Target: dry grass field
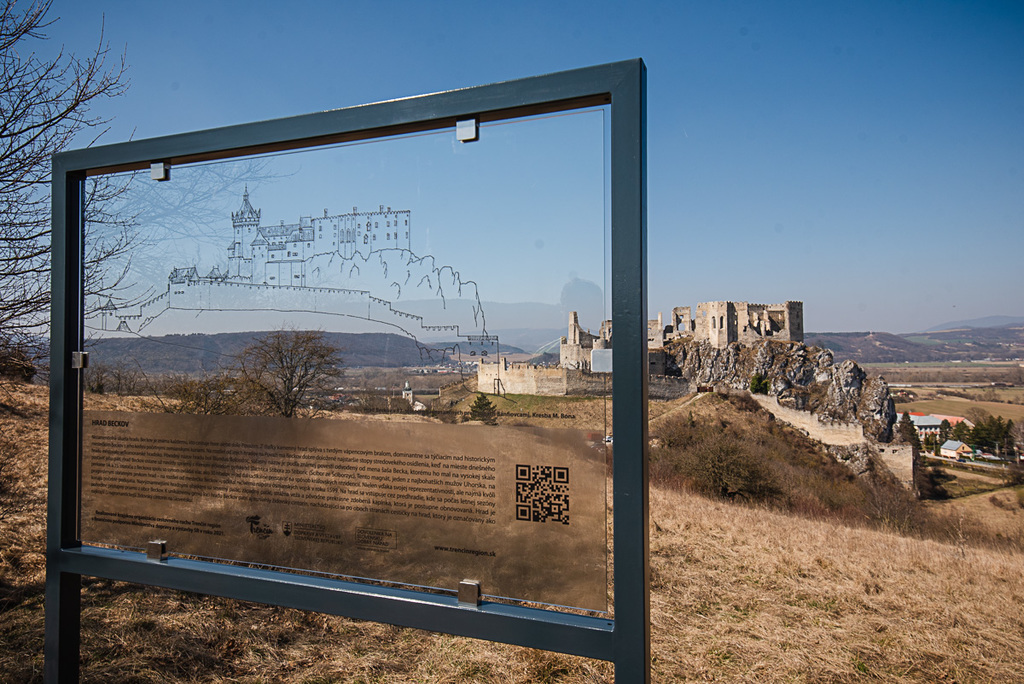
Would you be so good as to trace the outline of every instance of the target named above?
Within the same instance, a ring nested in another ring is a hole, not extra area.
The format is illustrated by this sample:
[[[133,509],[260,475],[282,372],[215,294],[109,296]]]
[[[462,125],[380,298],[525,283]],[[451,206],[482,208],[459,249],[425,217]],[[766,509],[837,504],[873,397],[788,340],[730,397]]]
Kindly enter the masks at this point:
[[[681,491],[651,489],[652,631],[655,682],[1020,682],[1024,645],[1024,547],[1009,543],[1000,550],[974,542],[969,531],[979,523],[1019,534],[1024,527],[1024,508],[1012,489],[932,505],[950,525],[938,541],[909,538],[883,530],[708,499]],[[84,589],[82,676],[84,682],[230,682],[367,682],[560,682],[577,684],[612,681],[607,663],[388,626],[99,580],[87,580]],[[0,683],[39,682],[42,673],[46,408],[45,388],[31,388],[0,398],[0,435],[16,448],[8,466],[13,493],[6,500],[25,505],[0,521]]]
[[[998,416],[1018,422],[1024,419],[1024,405],[996,402],[978,401],[957,397],[944,397],[940,399],[933,399],[896,404],[896,411],[901,414],[905,411],[929,414],[952,415],[964,416],[966,411],[972,408],[980,408],[994,416]]]
[[[889,383],[938,384],[942,385],[957,384],[966,384],[989,385],[993,382],[1010,383],[1018,385],[1024,384],[1024,369],[1019,362],[989,363],[934,363],[861,364],[864,369],[872,374],[882,374]]]

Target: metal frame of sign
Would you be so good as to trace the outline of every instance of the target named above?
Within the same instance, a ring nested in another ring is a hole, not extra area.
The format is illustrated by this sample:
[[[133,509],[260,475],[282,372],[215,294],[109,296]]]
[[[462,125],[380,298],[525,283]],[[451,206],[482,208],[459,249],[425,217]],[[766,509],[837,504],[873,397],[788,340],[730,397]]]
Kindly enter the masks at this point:
[[[54,156],[52,171],[52,315],[49,465],[46,575],[45,682],[78,682],[82,576],[105,578],[307,610],[513,644],[611,661],[620,682],[650,682],[647,429],[646,66],[637,59],[483,86],[274,120],[65,152]],[[594,617],[495,602],[467,606],[451,596],[173,557],[165,562],[152,562],[142,553],[83,545],[78,535],[81,425],[81,351],[83,347],[83,185],[88,176],[150,167],[153,163],[180,164],[428,130],[456,128],[456,122],[474,118],[482,122],[595,106],[610,105],[611,147],[610,169],[612,276],[615,456],[613,469],[614,617]]]

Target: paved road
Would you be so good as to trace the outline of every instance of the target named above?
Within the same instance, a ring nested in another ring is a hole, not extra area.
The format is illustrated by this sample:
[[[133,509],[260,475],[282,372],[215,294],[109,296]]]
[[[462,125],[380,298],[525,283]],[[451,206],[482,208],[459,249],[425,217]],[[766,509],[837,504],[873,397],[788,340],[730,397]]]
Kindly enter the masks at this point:
[[[997,464],[978,461],[967,461],[963,462],[958,460],[940,456],[930,455],[922,455],[926,458],[937,461],[949,463],[955,465],[984,468],[998,470],[1005,470],[1008,466],[1005,464]]]

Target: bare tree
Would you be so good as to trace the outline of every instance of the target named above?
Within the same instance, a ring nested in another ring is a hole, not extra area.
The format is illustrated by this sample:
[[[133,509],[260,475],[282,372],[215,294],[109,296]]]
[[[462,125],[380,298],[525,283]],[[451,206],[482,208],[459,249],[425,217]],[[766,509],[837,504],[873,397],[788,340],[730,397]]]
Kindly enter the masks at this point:
[[[1020,460],[1020,455],[1024,450],[1024,420],[1019,420],[1013,424],[1010,430],[1010,434],[1015,444],[1018,454],[1018,460]]]
[[[284,330],[269,333],[245,347],[238,355],[236,368],[242,390],[253,402],[260,412],[292,417],[302,410],[315,412],[325,396],[332,391],[338,377],[342,360],[338,350],[328,342],[322,332]]]
[[[40,0],[19,6],[14,0],[5,0],[0,8],[0,131],[0,332],[0,347],[24,348],[26,339],[45,328],[50,300],[50,176],[52,155],[63,150],[84,130],[101,128],[108,120],[89,114],[95,101],[120,96],[128,86],[124,57],[110,59],[109,46],[100,38],[96,51],[82,59],[61,50],[53,59],[40,59],[34,47],[46,38],[44,30],[53,23],[46,18],[51,2]],[[125,238],[105,243],[104,249],[126,249]],[[93,183],[86,192],[110,193],[117,190]],[[95,251],[86,258],[99,264],[106,255]]]

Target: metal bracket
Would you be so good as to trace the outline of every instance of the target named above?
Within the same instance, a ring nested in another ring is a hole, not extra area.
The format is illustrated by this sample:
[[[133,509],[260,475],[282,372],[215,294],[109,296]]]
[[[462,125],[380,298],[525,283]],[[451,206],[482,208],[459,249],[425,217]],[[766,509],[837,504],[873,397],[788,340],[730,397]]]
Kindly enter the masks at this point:
[[[170,173],[171,165],[167,162],[153,162],[151,165],[151,179],[157,181],[166,181],[170,180]]]
[[[474,118],[472,119],[460,120],[456,122],[456,136],[459,141],[464,142],[468,142],[478,140],[478,120]]]
[[[458,592],[458,603],[460,607],[471,607],[475,608],[480,606],[481,602],[480,582],[476,580],[471,580],[467,579],[460,582]]]
[[[168,558],[167,548],[167,544],[166,540],[154,540],[147,543],[147,560],[154,562],[166,562]]]
[[[89,352],[77,351],[71,353],[71,369],[84,369],[88,367],[89,363]]]

